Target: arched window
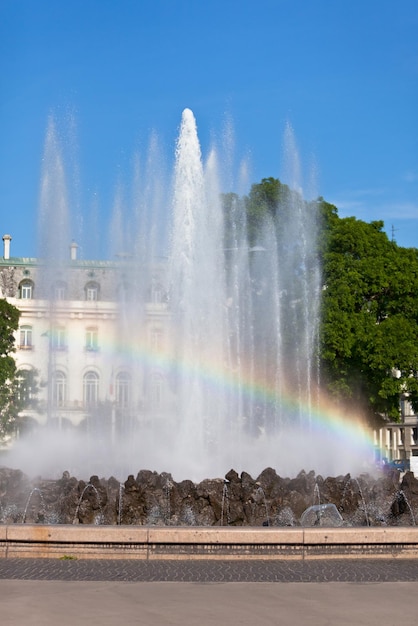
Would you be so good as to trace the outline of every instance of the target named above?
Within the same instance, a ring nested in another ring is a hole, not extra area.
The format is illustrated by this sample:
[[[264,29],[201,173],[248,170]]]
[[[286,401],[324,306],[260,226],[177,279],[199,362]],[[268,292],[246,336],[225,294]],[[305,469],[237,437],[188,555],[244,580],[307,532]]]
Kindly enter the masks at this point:
[[[34,285],[32,281],[27,279],[21,282],[19,286],[19,294],[21,299],[32,299],[33,297]]]
[[[32,348],[32,326],[28,325],[24,325],[20,327],[20,342],[19,347],[22,349],[31,350]]]
[[[83,391],[84,405],[88,407],[94,406],[98,404],[99,381],[99,377],[97,373],[92,371],[88,371],[84,376],[83,381]]]
[[[100,291],[100,287],[98,283],[94,281],[89,281],[85,286],[85,296],[87,301],[95,301],[99,300]]]
[[[119,372],[116,377],[116,394],[115,396],[117,405],[122,408],[127,408],[130,402],[131,384],[131,377],[129,373],[125,372]]]
[[[61,371],[54,371],[52,378],[52,402],[55,407],[61,407],[65,406],[66,396],[66,375]]]

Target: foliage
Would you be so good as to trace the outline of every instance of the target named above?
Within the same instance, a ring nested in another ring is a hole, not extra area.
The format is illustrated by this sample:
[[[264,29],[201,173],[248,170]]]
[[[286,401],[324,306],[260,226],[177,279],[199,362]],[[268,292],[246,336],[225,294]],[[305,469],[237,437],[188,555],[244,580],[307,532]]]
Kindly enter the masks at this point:
[[[261,183],[252,185],[249,194],[245,199],[246,219],[249,245],[251,246],[255,244],[262,220],[267,213],[275,218],[278,206],[286,207],[286,198],[290,192],[288,186],[283,184],[277,179],[270,177],[262,179]]]
[[[73,555],[63,555],[63,556],[58,558],[61,558],[59,559],[64,561],[71,560],[78,560],[78,557],[77,557]]]
[[[13,333],[17,330],[20,314],[18,310],[3,299],[0,299],[0,436],[3,436],[13,428],[13,424],[17,417],[18,409],[16,405],[16,397],[18,386],[18,381],[16,377],[16,366],[15,361],[12,355],[15,349],[14,344],[14,337]]]
[[[38,406],[38,399],[39,385],[38,378],[39,374],[37,370],[33,369],[25,370],[22,369],[16,372],[16,377],[18,384],[15,401],[15,404],[18,412],[24,409],[36,409]]]
[[[365,405],[371,413],[383,413],[394,419],[399,418],[399,401],[401,394],[408,394],[414,410],[418,410],[418,250],[401,248],[389,240],[383,230],[383,222],[366,223],[351,217],[333,221],[324,256],[324,282],[321,354],[325,381],[330,391],[338,397]]]

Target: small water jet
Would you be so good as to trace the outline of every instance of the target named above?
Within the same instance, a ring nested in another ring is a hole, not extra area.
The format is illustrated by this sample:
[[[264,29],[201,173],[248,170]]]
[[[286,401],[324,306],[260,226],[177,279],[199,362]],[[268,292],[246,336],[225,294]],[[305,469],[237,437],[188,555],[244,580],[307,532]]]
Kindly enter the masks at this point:
[[[31,491],[27,499],[27,500],[22,518],[22,523],[26,523],[26,519],[29,506],[33,496],[37,494],[39,497],[41,505],[38,512],[38,519],[44,520],[45,514],[45,503],[42,492],[38,487],[34,487]]]
[[[416,526],[416,521],[414,512],[408,498],[402,489],[396,493],[394,502],[393,503],[391,509],[392,514],[397,515],[401,515],[405,513],[409,514],[413,526]]]
[[[304,527],[320,526],[331,527],[339,527],[343,525],[343,519],[335,504],[322,504],[318,505],[314,505],[310,507],[303,513],[299,524]]]
[[[121,525],[122,512],[123,498],[124,487],[122,483],[119,486],[118,502],[117,517],[117,521],[118,525]]]
[[[165,493],[166,500],[165,517],[165,525],[170,525],[171,521],[171,493],[173,486],[173,482],[169,479],[167,479],[164,489]]]
[[[358,487],[365,516],[366,524],[368,526],[370,526],[366,502],[364,497],[362,488],[358,479],[356,478],[355,477],[354,481]]]
[[[314,507],[316,503],[319,507],[321,504],[320,489],[318,484],[316,482],[314,488],[313,501],[313,505]]]
[[[227,525],[229,525],[230,521],[229,499],[228,492],[228,482],[224,481],[222,493],[222,501],[221,514],[220,525],[224,527],[224,520],[226,516]]]
[[[264,505],[265,513],[265,521],[263,522],[263,526],[270,526],[270,518],[269,509],[266,497],[266,495],[262,487],[260,485],[257,490],[256,494],[261,496]]]
[[[85,496],[89,494],[89,492],[93,492],[95,496],[96,500],[96,506],[98,506],[99,514],[94,513],[94,524],[103,524],[103,513],[101,499],[98,489],[91,481],[83,488],[78,500],[72,523],[76,524],[80,523],[80,509],[84,500]],[[93,508],[93,512],[97,509]]]

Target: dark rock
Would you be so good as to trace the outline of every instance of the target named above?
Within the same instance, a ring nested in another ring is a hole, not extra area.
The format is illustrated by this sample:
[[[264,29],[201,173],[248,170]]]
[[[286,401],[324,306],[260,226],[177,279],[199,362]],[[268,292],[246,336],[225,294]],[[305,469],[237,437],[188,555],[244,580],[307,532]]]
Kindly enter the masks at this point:
[[[140,470],[136,477],[130,474],[122,484],[112,476],[107,480],[94,475],[86,482],[70,476],[66,471],[59,480],[30,479],[18,470],[0,467],[0,523],[30,523],[172,525],[294,526],[299,524],[303,511],[316,504],[334,504],[342,515],[344,525],[415,525],[415,513],[418,509],[418,481],[410,471],[401,478],[399,472],[385,471],[373,476],[362,474],[356,478],[349,475],[324,478],[312,472],[301,471],[295,478],[280,477],[273,468],[267,468],[255,479],[246,472],[239,474],[232,468],[224,478],[206,479],[197,484],[189,480],[174,482],[171,473]]]

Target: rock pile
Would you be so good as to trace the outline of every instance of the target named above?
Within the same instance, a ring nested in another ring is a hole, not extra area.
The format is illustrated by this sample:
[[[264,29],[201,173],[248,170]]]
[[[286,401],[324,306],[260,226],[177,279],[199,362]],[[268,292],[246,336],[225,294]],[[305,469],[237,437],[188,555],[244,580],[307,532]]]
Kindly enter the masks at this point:
[[[418,515],[418,481],[411,472],[401,475],[397,470],[383,471],[374,476],[363,474],[356,478],[349,475],[325,478],[312,472],[301,471],[295,478],[281,478],[273,469],[267,468],[255,479],[245,472],[240,475],[232,469],[222,478],[206,479],[199,483],[186,480],[175,482],[170,474],[141,470],[136,477],[131,475],[122,483],[112,477],[108,479],[92,476],[88,482],[73,477],[66,471],[59,480],[30,479],[19,470],[0,468],[0,523],[97,524],[196,526],[298,526],[304,511],[312,505],[334,504],[340,512],[343,526],[403,526],[414,525]]]

